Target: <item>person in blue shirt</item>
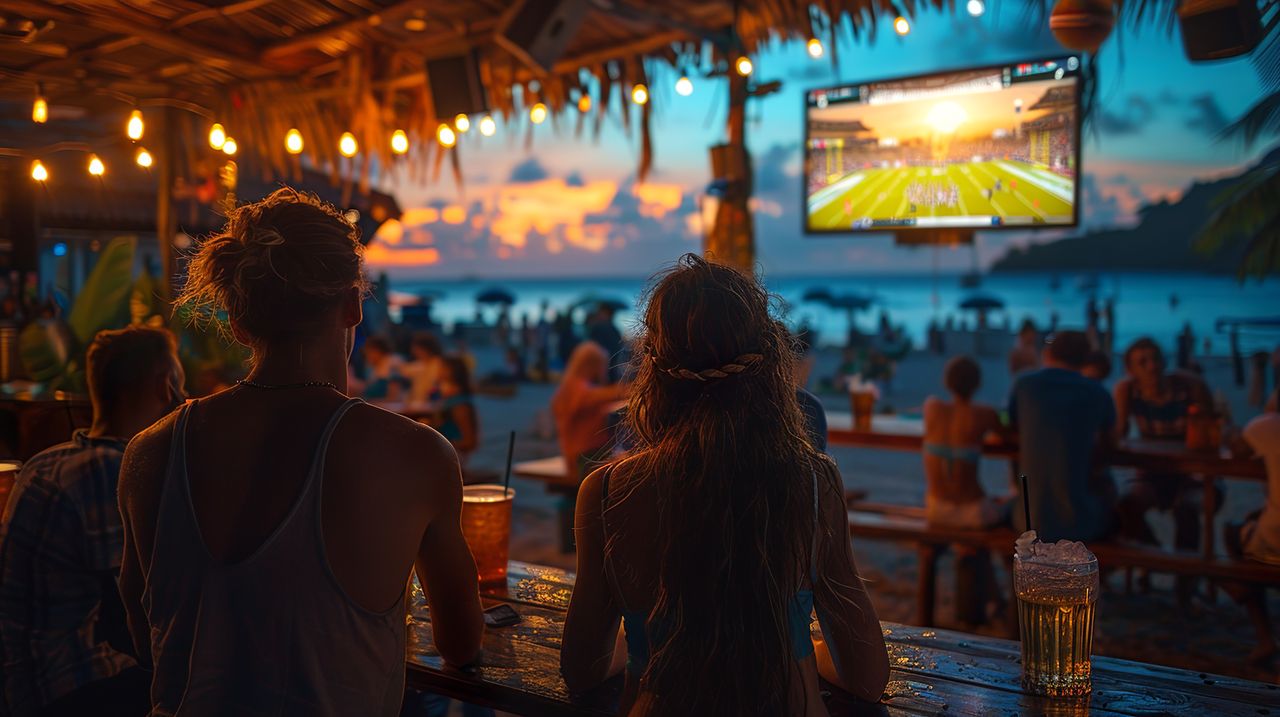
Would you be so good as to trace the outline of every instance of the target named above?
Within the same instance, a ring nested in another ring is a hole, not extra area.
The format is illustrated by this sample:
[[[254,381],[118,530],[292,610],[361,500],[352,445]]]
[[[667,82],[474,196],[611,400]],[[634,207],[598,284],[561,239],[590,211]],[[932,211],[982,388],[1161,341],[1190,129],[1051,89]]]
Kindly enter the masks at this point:
[[[1085,333],[1078,331],[1062,331],[1049,338],[1043,353],[1043,368],[1019,376],[1010,392],[1009,415],[1019,441],[1018,471],[1027,477],[1031,526],[1045,542],[1065,539],[1089,542],[1109,537],[1115,530],[1116,489],[1108,471],[1095,460],[1098,453],[1109,448],[1114,438],[1116,411],[1110,396],[1100,383],[1080,373],[1092,349]],[[1013,527],[1020,531],[1028,527],[1021,499],[1014,504]]]

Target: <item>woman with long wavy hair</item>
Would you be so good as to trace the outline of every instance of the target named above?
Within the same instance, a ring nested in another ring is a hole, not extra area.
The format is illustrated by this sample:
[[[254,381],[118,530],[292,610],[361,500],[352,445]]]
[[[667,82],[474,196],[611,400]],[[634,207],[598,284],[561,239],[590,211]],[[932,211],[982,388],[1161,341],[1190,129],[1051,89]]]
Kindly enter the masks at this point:
[[[647,299],[627,419],[637,447],[630,455],[592,473],[581,487],[577,506],[578,578],[567,615],[560,666],[570,690],[588,690],[625,666],[626,682],[620,715],[826,715],[818,684],[819,675],[863,700],[878,700],[887,681],[888,663],[880,626],[853,560],[840,477],[833,463],[810,444],[793,386],[795,347],[770,314],[770,297],[753,276],[687,254],[657,282]],[[815,606],[823,636],[811,638],[810,617]]]

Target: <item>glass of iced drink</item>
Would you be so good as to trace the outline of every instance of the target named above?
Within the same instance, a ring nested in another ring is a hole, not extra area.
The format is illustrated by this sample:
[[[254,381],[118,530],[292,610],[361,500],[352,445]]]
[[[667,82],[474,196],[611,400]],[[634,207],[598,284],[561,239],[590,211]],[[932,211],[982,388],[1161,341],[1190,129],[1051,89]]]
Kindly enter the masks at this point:
[[[464,485],[461,525],[463,534],[476,562],[481,585],[497,587],[505,585],[507,570],[514,490],[495,484]]]
[[[1062,541],[1053,544],[1036,542],[1034,530],[1019,537],[1014,563],[1014,578],[1018,609],[1021,643],[1023,688],[1033,693],[1053,697],[1083,697],[1091,692],[1091,653],[1096,601],[1099,589],[1098,559],[1080,542]]]

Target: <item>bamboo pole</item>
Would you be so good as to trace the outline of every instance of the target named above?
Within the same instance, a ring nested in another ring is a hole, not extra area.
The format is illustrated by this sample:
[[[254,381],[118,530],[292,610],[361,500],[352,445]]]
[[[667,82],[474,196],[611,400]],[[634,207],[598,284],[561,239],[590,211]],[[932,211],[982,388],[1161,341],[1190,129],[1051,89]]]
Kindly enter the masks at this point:
[[[175,264],[173,254],[173,238],[176,232],[176,218],[173,210],[172,195],[175,174],[177,122],[172,108],[164,106],[153,121],[158,125],[152,135],[160,139],[153,152],[156,168],[157,189],[156,196],[156,235],[160,256],[162,279],[159,284],[162,299],[167,306],[174,295],[173,286],[175,275]]]
[[[748,206],[752,192],[751,160],[745,143],[746,117],[746,102],[748,98],[748,79],[735,72],[732,65],[734,58],[730,56],[727,77],[729,84],[729,106],[727,124],[728,141],[723,150],[727,156],[725,176],[715,178],[726,180],[724,193],[719,203],[711,230],[706,237],[704,253],[719,262],[737,267],[746,271],[753,271],[755,258],[753,220]]]

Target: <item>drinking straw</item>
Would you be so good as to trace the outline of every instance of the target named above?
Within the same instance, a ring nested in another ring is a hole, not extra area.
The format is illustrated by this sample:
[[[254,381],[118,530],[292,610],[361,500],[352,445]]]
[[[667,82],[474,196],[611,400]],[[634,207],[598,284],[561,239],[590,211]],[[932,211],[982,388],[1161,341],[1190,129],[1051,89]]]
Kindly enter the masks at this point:
[[[516,432],[512,430],[509,437],[509,444],[506,465],[506,470],[504,480],[504,497],[509,491],[509,485],[511,477],[512,462]]]
[[[1030,504],[1029,500],[1027,475],[1021,473],[1019,477],[1021,482],[1022,494],[1026,526],[1027,531],[1032,530]]]

